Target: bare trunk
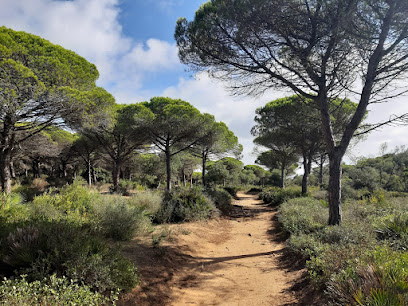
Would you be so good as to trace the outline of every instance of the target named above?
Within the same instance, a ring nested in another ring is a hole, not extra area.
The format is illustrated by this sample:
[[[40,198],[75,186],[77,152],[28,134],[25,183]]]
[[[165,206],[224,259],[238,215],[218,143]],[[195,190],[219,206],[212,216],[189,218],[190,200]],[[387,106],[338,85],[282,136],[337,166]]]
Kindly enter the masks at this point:
[[[11,176],[14,180],[16,178],[15,169],[13,161],[10,162],[10,168]]]
[[[166,158],[166,165],[167,179],[166,184],[167,182],[167,191],[171,192],[171,158],[170,147],[168,146],[166,146],[165,156]]]
[[[202,154],[202,184],[205,189],[206,185],[206,177],[205,179],[206,171],[206,163],[207,157],[204,151]]]
[[[113,191],[114,193],[118,192],[119,186],[120,173],[120,169],[121,165],[119,161],[114,161],[113,166],[112,175]]]
[[[93,167],[91,168],[93,183],[96,184],[97,183],[97,179],[95,170]]]
[[[206,180],[206,164],[208,155],[208,151],[207,153],[205,149],[202,153],[202,184],[205,189],[207,183]]]
[[[33,158],[32,165],[33,177],[35,178],[39,178],[41,174],[40,171],[40,165],[39,160],[35,158],[34,160]]]
[[[340,154],[331,156],[330,155],[329,174],[330,172],[328,193],[329,197],[329,225],[339,225],[342,219],[341,212],[341,168],[342,157]]]
[[[2,182],[1,186],[3,192],[10,193],[11,191],[11,174],[10,170],[11,154],[11,150],[7,149],[6,149],[2,151],[1,165],[2,175]]]
[[[90,187],[92,184],[92,178],[91,163],[89,159],[87,162],[87,164],[88,184]]]
[[[323,189],[323,170],[324,160],[324,156],[323,153],[320,157],[319,174],[319,185],[320,189]]]
[[[303,154],[303,164],[304,172],[302,180],[302,193],[303,195],[307,194],[308,184],[309,171],[308,170],[308,163],[307,158],[305,154]]]
[[[3,127],[1,143],[1,154],[0,158],[1,176],[1,183],[2,191],[7,193],[11,193],[11,175],[10,166],[12,158],[11,158],[13,146],[13,137],[12,132],[13,134],[12,128],[14,124],[9,116],[6,116],[3,122]]]
[[[285,188],[285,166],[286,165],[282,164],[281,169],[281,183],[280,181],[281,188]]]

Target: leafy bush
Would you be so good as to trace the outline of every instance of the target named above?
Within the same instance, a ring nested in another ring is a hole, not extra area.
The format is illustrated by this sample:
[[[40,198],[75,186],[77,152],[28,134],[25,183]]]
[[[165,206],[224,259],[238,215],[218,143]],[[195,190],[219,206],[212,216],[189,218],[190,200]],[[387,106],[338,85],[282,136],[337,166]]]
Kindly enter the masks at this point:
[[[28,282],[24,276],[20,279],[11,280],[5,279],[0,285],[0,303],[3,305],[13,305],[17,306],[34,305],[102,305],[114,302],[117,298],[117,294],[106,297],[97,292],[93,292],[90,287],[71,281],[64,277],[60,278],[54,275],[41,281]]]
[[[205,194],[207,194],[209,198],[213,201],[216,207],[223,212],[227,212],[231,207],[231,203],[232,199],[230,193],[228,193],[225,189],[213,187],[212,188],[208,188],[205,190]]]
[[[306,234],[311,233],[323,228],[326,224],[328,219],[328,214],[327,210],[320,201],[308,197],[304,198],[292,199],[282,204],[280,208],[279,220],[282,224],[285,231],[292,234],[298,234],[302,233]]]
[[[65,187],[61,188],[58,194],[54,193],[52,190],[40,196],[36,197],[33,202],[34,207],[36,207],[40,210],[44,207],[53,207],[57,209],[61,212],[69,216],[82,218],[86,216],[92,209],[94,202],[98,201],[100,196],[96,193],[84,186],[82,180],[75,180],[73,184],[64,186]]]
[[[144,190],[146,191],[141,191],[134,194],[129,200],[129,205],[142,208],[150,214],[153,215],[157,213],[160,210],[163,199],[163,196],[161,192],[156,192],[149,190]]]
[[[386,247],[376,247],[375,249],[361,256],[359,261],[353,263],[349,263],[349,267],[332,276],[331,280],[328,283],[328,294],[336,300],[343,304],[362,305],[407,305],[408,285],[408,255],[404,252],[396,252]]]
[[[174,191],[165,195],[161,209],[154,215],[154,220],[159,223],[180,222],[198,220],[206,219],[218,215],[218,211],[213,202],[198,189],[186,189],[188,188]]]
[[[300,187],[291,186],[291,187],[284,188],[272,187],[265,189],[259,194],[259,199],[263,200],[265,202],[264,203],[273,205],[273,206],[282,204],[284,202],[290,199],[301,197],[303,196]]]
[[[240,187],[238,186],[226,186],[222,188],[227,191],[231,196],[235,198],[236,196],[237,198],[237,193],[240,189]]]
[[[326,202],[306,198],[290,200],[281,205],[279,219],[282,223],[284,229],[291,234],[288,244],[292,251],[302,254],[307,261],[306,266],[313,284],[320,290],[324,289],[335,305],[408,305],[408,255],[406,251],[408,247],[408,216],[406,212],[406,202],[404,198],[391,198],[382,191],[376,191],[356,201],[347,201],[343,207],[343,215],[345,219],[340,226],[326,226],[327,214]]]
[[[118,185],[118,189],[116,193],[120,194],[124,196],[129,196],[132,190],[141,190],[139,191],[145,190],[145,187],[142,186],[137,184],[137,182],[133,182],[135,181],[120,179]],[[110,187],[110,192],[113,193],[113,186]]]
[[[40,280],[54,273],[58,275],[65,275],[72,278],[79,278],[87,285],[102,293],[124,289],[128,289],[138,283],[138,278],[136,269],[130,262],[126,261],[120,253],[109,248],[103,240],[99,238],[89,225],[80,225],[65,221],[42,221],[18,227],[8,235],[1,245],[1,260],[15,270],[19,274],[27,274],[27,280]],[[84,277],[84,275],[94,275],[91,277]]]
[[[130,205],[131,200],[118,196],[104,196],[94,208],[95,212],[94,212],[96,221],[99,229],[105,237],[112,238],[116,240],[129,240],[133,238],[137,232],[140,232],[148,228],[150,220],[142,206],[134,206]]]
[[[29,216],[29,212],[27,208],[23,203],[23,197],[18,193],[13,192],[8,194],[6,193],[0,193],[0,216],[7,220],[14,221],[26,220]]]
[[[49,186],[50,185],[45,179],[41,178],[35,178],[35,179],[31,181],[31,180],[24,185],[20,185],[14,188],[13,189],[14,192],[21,194],[21,195],[24,199],[24,200],[28,202],[33,200],[35,196],[37,196],[45,192],[46,190]]]

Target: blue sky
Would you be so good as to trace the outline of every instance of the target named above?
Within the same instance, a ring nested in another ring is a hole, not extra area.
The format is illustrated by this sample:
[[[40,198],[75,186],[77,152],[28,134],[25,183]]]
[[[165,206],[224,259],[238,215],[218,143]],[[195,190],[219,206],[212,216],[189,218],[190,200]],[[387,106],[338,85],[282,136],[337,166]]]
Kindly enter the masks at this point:
[[[258,98],[244,96],[232,97],[225,84],[209,78],[206,73],[192,74],[178,59],[176,46],[173,37],[176,20],[180,17],[185,17],[190,20],[194,17],[194,13],[204,1],[198,0],[65,0],[0,0],[1,5],[0,16],[0,25],[38,35],[75,52],[96,65],[100,73],[98,84],[106,89],[114,95],[118,103],[131,103],[145,101],[154,96],[165,96],[182,99],[191,103],[201,111],[215,115],[216,120],[225,122],[238,137],[240,142],[244,147],[244,164],[252,164],[256,157],[250,133],[256,108],[275,98],[282,97],[292,93],[271,91]],[[407,143],[407,127],[396,128],[385,128],[368,136],[366,140],[353,148],[349,155],[349,160],[362,155],[376,155],[382,142],[388,142],[390,148]],[[392,114],[407,112],[406,98],[400,98],[393,103],[372,106],[368,119],[371,123],[386,120]]]

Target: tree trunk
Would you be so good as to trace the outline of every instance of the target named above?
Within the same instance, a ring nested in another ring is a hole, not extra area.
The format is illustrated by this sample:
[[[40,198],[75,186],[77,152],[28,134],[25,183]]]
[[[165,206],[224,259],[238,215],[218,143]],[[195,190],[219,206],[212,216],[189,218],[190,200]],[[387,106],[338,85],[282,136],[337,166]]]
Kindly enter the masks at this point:
[[[11,154],[11,150],[10,150],[6,148],[2,150],[1,166],[2,174],[2,182],[1,186],[3,192],[10,193],[11,191],[11,174],[10,170]]]
[[[304,172],[302,180],[302,193],[303,195],[307,194],[308,188],[308,180],[309,174],[308,163],[307,158],[305,152],[303,155],[303,162]]]
[[[38,159],[33,159],[32,164],[33,178],[38,178],[40,176],[39,173],[39,163]]]
[[[66,178],[67,176],[67,161],[63,160],[61,160],[62,172],[62,174],[61,172],[63,178]]]
[[[98,183],[97,182],[97,179],[95,170],[92,166],[91,168],[92,178],[94,184]]]
[[[92,184],[92,176],[91,161],[89,160],[88,159],[87,164],[88,184],[90,187]]]
[[[13,133],[12,129],[13,125],[12,119],[8,116],[6,116],[3,122],[3,128],[1,140],[1,154],[0,158],[1,176],[1,183],[2,191],[7,193],[11,193],[11,175],[10,166],[12,158],[11,158],[14,141],[12,133]]]
[[[10,170],[11,176],[14,180],[16,178],[15,169],[13,161],[11,161],[10,164]]]
[[[281,188],[285,188],[285,166],[286,165],[282,164],[281,169],[281,183],[280,181]]]
[[[322,189],[323,189],[323,169],[324,161],[325,157],[324,159],[324,154],[321,154],[320,158],[319,173],[319,188]]]
[[[329,225],[339,225],[342,219],[341,214],[341,176],[342,168],[341,170],[342,155],[338,154],[334,154],[331,156],[329,156],[329,175],[330,173],[328,193],[329,197]]]
[[[167,191],[170,192],[171,190],[171,160],[170,147],[168,146],[166,146],[165,155],[166,159],[166,163],[167,181],[166,179],[167,187]]]
[[[120,169],[121,165],[119,161],[114,161],[113,166],[112,175],[113,191],[114,193],[118,192],[118,188],[120,176]]]
[[[202,154],[202,184],[205,189],[206,185],[206,177],[205,179],[206,171],[206,166],[207,156],[204,151]]]

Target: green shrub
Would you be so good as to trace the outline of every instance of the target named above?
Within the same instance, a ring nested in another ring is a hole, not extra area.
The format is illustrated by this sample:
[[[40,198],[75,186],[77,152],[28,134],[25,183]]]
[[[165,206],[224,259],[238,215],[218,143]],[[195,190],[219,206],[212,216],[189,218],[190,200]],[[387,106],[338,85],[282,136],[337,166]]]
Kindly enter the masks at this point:
[[[263,200],[265,202],[264,203],[273,205],[273,206],[282,204],[284,202],[290,199],[301,197],[303,197],[302,192],[300,187],[293,186],[285,188],[273,187],[271,187],[263,190],[259,195],[259,199]]]
[[[63,277],[60,278],[53,275],[41,281],[28,282],[23,275],[22,279],[9,280],[5,279],[0,285],[0,304],[5,305],[25,306],[32,305],[103,305],[113,303],[117,300],[117,294],[112,294],[108,298],[97,292],[93,292],[90,287],[84,285],[80,285]]]
[[[350,262],[348,268],[340,270],[339,273],[333,275],[329,282],[327,291],[330,296],[343,304],[360,305],[407,305],[408,289],[408,255],[404,252],[396,252],[386,247],[377,247],[360,256],[358,261]]]
[[[150,224],[150,220],[143,207],[130,205],[131,200],[118,196],[104,196],[94,208],[95,212],[94,212],[97,225],[100,230],[105,237],[123,241],[132,239],[137,232],[141,232],[147,229]]]
[[[190,189],[186,188],[177,191],[173,191],[165,195],[161,209],[154,215],[154,220],[159,223],[180,222],[206,219],[218,215],[218,211],[213,202],[198,189]]]
[[[31,181],[31,180],[24,185],[20,185],[14,188],[13,189],[14,192],[21,194],[21,195],[24,199],[24,200],[28,202],[31,201],[37,196],[45,192],[48,187],[49,187],[49,184],[45,179],[41,178],[36,178]]]
[[[44,207],[53,207],[65,214],[74,218],[85,218],[92,209],[94,202],[98,202],[100,195],[84,186],[83,181],[79,180],[75,180],[73,184],[64,186],[58,193],[53,192],[52,190],[40,196],[34,198],[33,205],[38,208],[37,212],[43,210]]]
[[[289,233],[296,234],[305,233],[303,234],[311,233],[323,228],[326,224],[328,219],[328,212],[321,202],[311,198],[306,197],[304,198],[292,199],[284,203],[280,207],[279,220],[282,224],[284,230]]]
[[[141,191],[134,194],[132,196],[129,200],[129,205],[142,208],[150,214],[153,215],[157,213],[160,210],[163,199],[163,197],[162,193],[157,191],[145,190],[146,191]]]
[[[135,181],[120,179],[118,185],[118,189],[116,193],[125,196],[129,196],[132,190],[137,190],[141,191],[145,190],[145,187],[142,186],[137,184],[137,182],[133,182]],[[113,193],[113,186],[110,186],[110,192]]]
[[[125,260],[119,252],[109,248],[103,240],[99,238],[89,225],[80,225],[65,221],[39,221],[25,226],[19,227],[9,234],[7,238],[1,246],[2,261],[10,266],[19,274],[27,274],[27,280],[40,280],[54,273],[74,278],[80,278],[85,284],[102,292],[126,289],[138,283],[136,268],[129,262]],[[93,277],[83,277],[92,273]]]
[[[205,194],[211,199],[217,208],[223,212],[226,212],[230,210],[232,206],[231,205],[232,199],[230,193],[228,193],[225,189],[213,187],[212,188],[208,188],[205,190]]]
[[[237,193],[240,189],[240,187],[238,186],[226,186],[222,188],[227,191],[231,196],[235,198],[237,197]]]
[[[0,216],[6,220],[13,221],[15,222],[27,219],[29,216],[29,211],[25,205],[23,205],[23,200],[22,196],[18,193],[13,192],[8,194],[6,193],[0,193]]]

